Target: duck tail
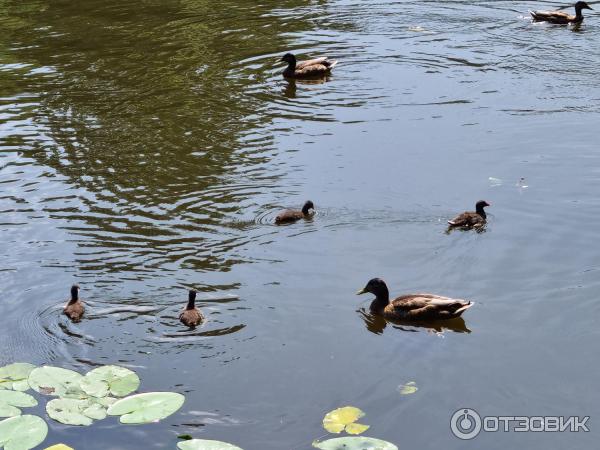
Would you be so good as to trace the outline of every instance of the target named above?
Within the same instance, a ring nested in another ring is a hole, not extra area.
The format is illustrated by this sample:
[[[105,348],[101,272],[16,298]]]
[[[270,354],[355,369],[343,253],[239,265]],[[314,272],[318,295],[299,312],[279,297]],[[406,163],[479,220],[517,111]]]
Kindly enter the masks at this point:
[[[448,220],[447,223],[452,226],[456,225],[456,223],[452,220]]]
[[[336,60],[329,60],[328,58],[329,66],[328,65],[330,71],[332,69],[338,64],[338,61]]]

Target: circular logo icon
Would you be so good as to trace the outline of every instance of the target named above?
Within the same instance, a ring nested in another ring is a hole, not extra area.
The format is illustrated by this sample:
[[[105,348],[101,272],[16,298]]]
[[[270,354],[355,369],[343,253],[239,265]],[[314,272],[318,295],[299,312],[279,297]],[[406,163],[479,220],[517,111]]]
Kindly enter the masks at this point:
[[[452,433],[458,438],[464,440],[469,440],[475,438],[481,430],[482,423],[481,418],[475,410],[468,408],[463,408],[456,411],[451,417],[450,426]]]

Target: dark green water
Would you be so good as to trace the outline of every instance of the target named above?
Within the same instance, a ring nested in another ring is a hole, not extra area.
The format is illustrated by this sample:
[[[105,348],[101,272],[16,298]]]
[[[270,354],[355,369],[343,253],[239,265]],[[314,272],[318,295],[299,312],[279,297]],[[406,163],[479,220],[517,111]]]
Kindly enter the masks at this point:
[[[228,1],[0,1],[0,331],[0,365],[15,361],[59,365],[84,372],[99,364],[117,363],[135,369],[143,380],[141,391],[176,390],[188,397],[181,411],[158,424],[134,427],[109,419],[83,429],[52,423],[46,446],[62,441],[79,450],[175,448],[178,433],[232,442],[247,450],[309,450],[312,440],[325,435],[320,422],[327,411],[350,403],[366,411],[367,435],[389,440],[402,449],[591,449],[598,441],[598,376],[600,258],[594,246],[600,217],[600,158],[597,127],[600,116],[600,18],[591,11],[580,30],[530,23],[526,10],[555,6],[546,2],[495,2]],[[373,275],[386,279],[393,294],[426,291],[477,301],[457,329],[434,330],[381,323],[365,314],[370,299],[353,295]],[[449,417],[460,407],[476,408],[482,415],[590,415],[590,433],[486,433],[467,443],[450,435]],[[289,83],[281,79],[281,55],[290,50],[305,56],[328,55],[341,60],[332,77],[323,84]],[[487,233],[445,233],[445,221],[482,198],[492,203]],[[189,288],[198,289],[207,323],[194,332],[185,331],[176,320]],[[280,207],[299,206],[310,197],[319,212],[314,220],[280,228],[271,224]],[[87,320],[72,325],[60,313],[71,283],[78,282],[88,306]],[[412,396],[400,396],[397,386],[415,380],[420,390]]]

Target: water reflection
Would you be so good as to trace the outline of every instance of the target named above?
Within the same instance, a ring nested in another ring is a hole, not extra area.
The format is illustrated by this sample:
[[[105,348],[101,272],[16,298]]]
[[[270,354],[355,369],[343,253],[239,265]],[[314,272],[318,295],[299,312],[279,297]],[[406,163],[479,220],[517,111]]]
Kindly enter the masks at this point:
[[[363,320],[367,329],[371,332],[379,335],[383,333],[389,323],[395,329],[408,332],[416,332],[423,331],[432,332],[438,334],[442,334],[446,331],[450,331],[458,333],[471,333],[471,331],[466,325],[465,320],[461,317],[448,320],[428,321],[405,321],[394,319],[388,319],[372,313],[368,309],[360,308],[357,311]]]

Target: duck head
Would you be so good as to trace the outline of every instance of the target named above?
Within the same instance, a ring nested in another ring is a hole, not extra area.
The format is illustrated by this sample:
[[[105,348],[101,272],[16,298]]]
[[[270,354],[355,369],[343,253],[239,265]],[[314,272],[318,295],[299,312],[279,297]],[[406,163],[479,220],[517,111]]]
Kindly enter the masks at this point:
[[[281,61],[286,62],[291,66],[296,66],[296,57],[291,53],[286,53],[281,59]]]
[[[302,208],[302,212],[304,215],[308,215],[308,214],[311,209],[313,210],[315,209],[314,205],[312,201],[308,200],[309,201],[306,201]]]
[[[586,9],[593,10],[586,2],[582,1],[578,1],[575,5],[575,9],[581,11],[579,10]]]
[[[355,293],[359,295],[366,293],[370,293],[374,295],[379,299],[383,299],[388,300],[389,298],[389,292],[386,283],[382,279],[378,278],[374,278],[369,281],[365,287]]]
[[[195,307],[195,303],[197,292],[194,290],[190,290],[189,293],[188,298],[188,302],[187,309],[194,309]]]
[[[71,288],[71,302],[77,301],[78,300],[79,286],[75,284]]]
[[[482,215],[484,215],[484,208],[492,205],[487,202],[488,201],[481,200],[476,203],[476,212],[480,214],[483,213]]]

